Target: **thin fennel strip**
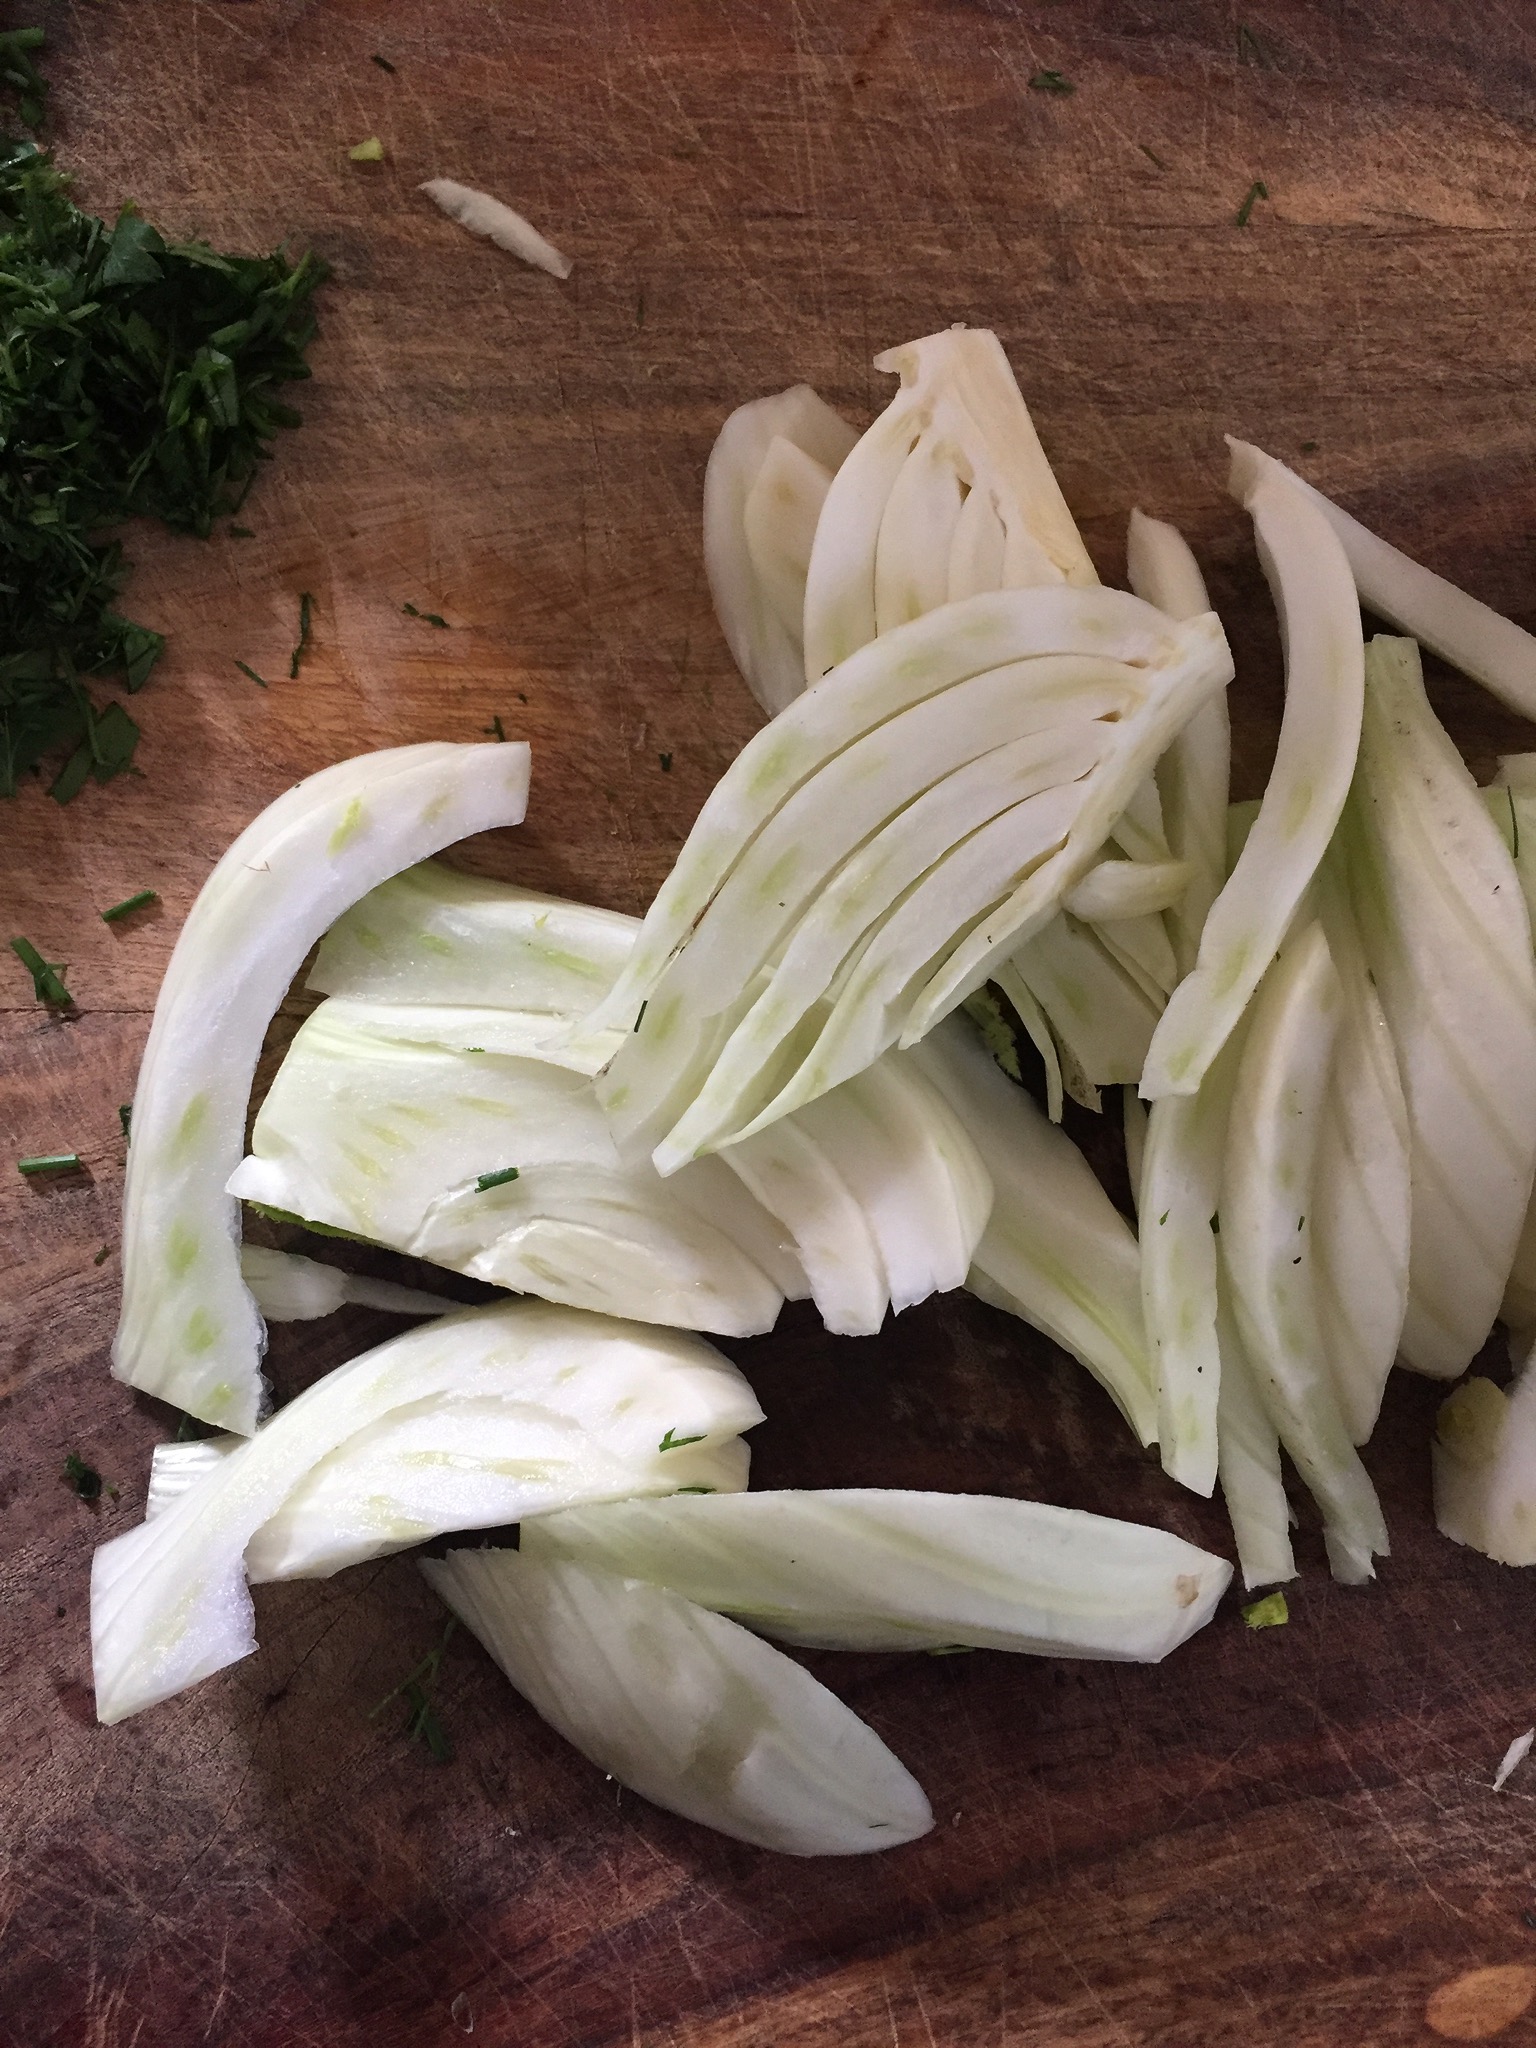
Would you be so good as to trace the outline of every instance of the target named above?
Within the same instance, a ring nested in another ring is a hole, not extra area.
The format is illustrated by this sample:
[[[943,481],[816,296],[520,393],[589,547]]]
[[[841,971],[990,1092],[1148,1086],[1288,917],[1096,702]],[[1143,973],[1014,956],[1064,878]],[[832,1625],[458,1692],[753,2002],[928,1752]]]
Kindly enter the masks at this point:
[[[1154,1037],[1141,1087],[1147,1099],[1193,1092],[1252,997],[1323,857],[1346,799],[1358,746],[1363,700],[1363,653],[1358,602],[1344,553],[1325,520],[1281,471],[1242,444],[1233,443],[1231,488],[1252,515],[1260,558],[1280,616],[1286,663],[1286,702],[1274,767],[1246,846],[1205,920],[1194,969],[1174,992]]]

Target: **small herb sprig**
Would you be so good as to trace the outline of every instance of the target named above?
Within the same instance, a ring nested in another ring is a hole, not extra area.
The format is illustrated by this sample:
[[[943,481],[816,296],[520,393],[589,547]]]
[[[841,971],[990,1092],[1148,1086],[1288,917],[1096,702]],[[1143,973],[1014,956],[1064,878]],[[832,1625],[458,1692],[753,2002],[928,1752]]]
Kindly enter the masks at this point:
[[[375,1718],[395,1700],[402,1699],[408,1712],[404,1732],[408,1740],[423,1742],[433,1763],[451,1762],[453,1754],[452,1743],[438,1718],[432,1699],[432,1691],[438,1680],[443,1656],[457,1626],[456,1618],[450,1616],[439,1643],[424,1656],[407,1676],[370,1711],[369,1720]]]

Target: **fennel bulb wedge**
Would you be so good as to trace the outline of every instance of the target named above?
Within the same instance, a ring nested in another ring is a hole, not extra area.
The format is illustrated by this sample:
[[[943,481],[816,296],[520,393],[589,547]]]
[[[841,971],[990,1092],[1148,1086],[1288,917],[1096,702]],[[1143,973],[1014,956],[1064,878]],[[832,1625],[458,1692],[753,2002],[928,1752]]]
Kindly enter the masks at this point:
[[[465,835],[520,822],[526,805],[530,758],[526,744],[422,745],[362,756],[321,771],[282,795],[241,834],[215,867],[186,920],[162,984],[135,1094],[124,1203],[122,1313],[112,1352],[115,1376],[209,1421],[247,1433],[254,1428],[260,1403],[263,1324],[239,1267],[239,1212],[225,1185],[239,1162],[247,1103],[265,1028],[310,947],[343,910],[386,878]]]
[[[841,464],[824,504],[808,568],[804,617],[805,674],[812,686],[870,640],[940,605],[981,591],[1044,585],[1093,585],[1097,580],[997,337],[988,330],[956,327],[888,351],[874,360],[876,369],[900,374],[898,394]]]
[[[1536,1565],[1536,1373],[1527,1354],[1513,1383],[1505,1391],[1475,1374],[1454,1389],[1439,1410],[1433,1447],[1434,1506],[1437,1526],[1446,1537],[1477,1550],[1497,1562],[1515,1566]]]
[[[728,417],[714,443],[705,472],[703,499],[704,560],[716,615],[739,671],[764,711],[773,716],[805,688],[803,625],[806,578],[816,527],[833,476],[859,437],[809,386],[800,385],[741,406]]]
[[[1514,1264],[1536,1165],[1536,973],[1528,914],[1514,863],[1464,764],[1425,697],[1417,650],[1413,642],[1378,636],[1369,647],[1365,729],[1343,839],[1356,925],[1395,1050],[1406,1104],[1411,1192],[1408,1304],[1400,1347],[1404,1363],[1431,1376],[1451,1378],[1464,1370],[1488,1335]]]
[[[1157,1438],[1157,1390],[1143,1325],[1136,1239],[1072,1141],[1043,1115],[1023,1088],[1005,1078],[963,1019],[948,1020],[909,1055],[950,1104],[976,1148],[993,1182],[994,1203],[967,1284],[973,1294],[1032,1323],[1082,1363],[1106,1389],[1143,1445]]]
[[[547,1507],[567,1504],[593,1476],[610,1497],[635,1478],[670,1490],[690,1457],[728,1445],[762,1416],[749,1387],[733,1366],[697,1339],[535,1302],[497,1305],[437,1319],[357,1358],[313,1384],[147,1523],[98,1548],[92,1570],[92,1647],[99,1719],[110,1724],[155,1704],[251,1653],[256,1647],[245,1557],[255,1538],[288,1556],[282,1512],[301,1518],[306,1484],[324,1498],[333,1569],[358,1557],[384,1554],[438,1530],[504,1522],[506,1507],[531,1488]],[[393,1476],[410,1481],[404,1498],[374,1497],[370,1489],[390,1475],[390,1418],[409,1433]],[[445,1414],[443,1456],[436,1455],[428,1413]],[[341,1479],[355,1439],[357,1485]],[[743,1481],[739,1452],[725,1454]]]
[[[1251,1013],[1231,1101],[1221,1187],[1220,1256],[1237,1330],[1259,1395],[1278,1435],[1322,1510],[1326,1545],[1335,1577],[1352,1584],[1373,1576],[1372,1556],[1388,1552],[1386,1528],[1373,1487],[1354,1447],[1322,1343],[1317,1288],[1317,1160],[1344,997],[1322,927],[1312,921],[1287,940],[1265,979]]]
[[[959,1645],[1058,1656],[1157,1662],[1207,1622],[1232,1575],[1228,1563],[1160,1530],[1048,1505],[981,1495],[873,1489],[841,1489],[692,1497],[569,1511],[530,1523],[520,1539],[523,1555],[542,1561],[558,1558],[647,1580],[792,1644],[832,1649],[898,1651]]]
[[[1286,701],[1274,766],[1246,845],[1204,920],[1195,965],[1172,995],[1152,1042],[1140,1091],[1149,1099],[1193,1092],[1249,1002],[1275,953],[1328,847],[1349,790],[1359,739],[1363,699],[1363,649],[1358,601],[1344,552],[1322,515],[1281,469],[1244,444],[1233,442],[1231,489],[1251,513],[1261,562],[1280,616],[1286,668]]]
[[[537,1561],[510,1550],[457,1551],[421,1566],[429,1582],[541,1716],[594,1764],[652,1803],[755,1846],[801,1856],[867,1854],[915,1839],[932,1828],[932,1812],[917,1782],[872,1730],[799,1665],[746,1630],[660,1587],[561,1560]]]

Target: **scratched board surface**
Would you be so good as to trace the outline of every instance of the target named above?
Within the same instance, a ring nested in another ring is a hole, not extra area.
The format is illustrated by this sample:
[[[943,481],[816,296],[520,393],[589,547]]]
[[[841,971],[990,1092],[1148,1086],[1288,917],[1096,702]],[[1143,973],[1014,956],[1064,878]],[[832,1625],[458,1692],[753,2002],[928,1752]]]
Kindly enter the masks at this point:
[[[1532,1585],[1436,1538],[1425,1450],[1439,1390],[1399,1375],[1369,1453],[1394,1547],[1371,1588],[1334,1588],[1304,1502],[1289,1627],[1250,1633],[1235,1602],[1164,1668],[989,1657],[810,1659],[916,1771],[939,1819],[928,1839],[882,1858],[802,1864],[743,1849],[621,1794],[542,1726],[465,1636],[448,1645],[437,1700],[456,1760],[438,1767],[377,1704],[437,1638],[441,1619],[409,1558],[259,1594],[260,1653],[188,1695],[109,1732],[93,1723],[86,1622],[90,1547],[141,1516],[150,1448],[173,1418],[108,1379],[123,1154],[119,1126],[169,947],[198,888],[236,829],[299,776],[361,749],[504,729],[535,747],[528,823],[459,851],[478,870],[640,911],[711,784],[757,723],[710,614],[697,537],[702,465],[732,405],[804,378],[862,425],[884,400],[875,352],[959,319],[999,330],[1102,573],[1118,580],[1133,502],[1186,526],[1236,647],[1240,792],[1260,786],[1279,708],[1277,637],[1242,517],[1222,494],[1222,431],[1259,440],[1478,594],[1531,623],[1536,315],[1529,287],[1536,27],[1522,10],[1424,4],[1081,4],[474,0],[106,0],[48,7],[57,146],[85,201],[235,246],[313,245],[333,266],[304,414],[231,535],[206,544],[135,531],[129,612],[169,632],[169,652],[139,704],[142,771],[59,810],[36,785],[0,813],[3,923],[68,965],[80,1018],[51,1020],[12,969],[0,985],[0,1845],[0,2039],[29,2048],[433,2048],[465,2037],[513,2048],[990,2042],[1098,2048],[1536,2038],[1535,1778],[1488,1789],[1507,1740],[1536,1720]],[[879,1341],[831,1341],[799,1310],[771,1338],[733,1346],[770,1414],[754,1441],[758,1484],[930,1486],[1018,1493],[1146,1519],[1226,1550],[1222,1512],[1166,1483],[1087,1376],[1018,1323],[958,1296],[907,1313]],[[460,233],[416,195],[434,174],[488,186],[520,207],[576,260],[563,285]],[[357,1313],[276,1333],[270,1366],[285,1394],[394,1326]],[[1441,673],[1435,695],[1479,770],[1529,731]],[[4,1161],[77,1148],[86,1175],[28,1185]],[[93,1512],[59,1482],[73,1450],[118,1489]],[[146,886],[162,906],[114,928],[95,913]],[[309,591],[316,638],[296,682],[285,662]],[[374,133],[386,161],[354,165],[347,147]]]

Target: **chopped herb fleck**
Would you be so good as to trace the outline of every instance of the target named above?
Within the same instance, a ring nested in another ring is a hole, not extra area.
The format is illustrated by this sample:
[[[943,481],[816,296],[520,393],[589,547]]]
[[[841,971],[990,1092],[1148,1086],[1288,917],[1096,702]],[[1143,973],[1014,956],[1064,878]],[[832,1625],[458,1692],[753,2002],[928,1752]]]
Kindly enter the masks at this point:
[[[300,595],[299,637],[290,657],[290,679],[295,679],[299,676],[301,662],[310,642],[312,617],[312,597],[306,592]]]
[[[240,524],[231,524],[227,530],[231,537],[243,539],[255,537],[254,530]]]
[[[453,1749],[433,1707],[431,1693],[438,1679],[443,1655],[457,1625],[451,1616],[436,1647],[427,1653],[407,1676],[372,1709],[368,1718],[373,1719],[397,1698],[402,1698],[408,1713],[404,1731],[408,1740],[423,1742],[433,1763],[446,1763],[452,1759]]]
[[[967,997],[962,1007],[978,1028],[986,1049],[999,1068],[1014,1081],[1023,1083],[1017,1037],[997,991],[989,984]]]
[[[493,736],[498,742],[505,742],[506,736],[500,715],[495,713],[490,726],[481,729],[482,732],[489,736]]]
[[[110,1255],[112,1248],[110,1244],[104,1244],[93,1259],[93,1265],[98,1268],[103,1265]]]
[[[48,963],[27,938],[17,937],[10,942],[11,948],[31,975],[35,998],[55,1010],[68,1010],[75,1007],[74,999],[62,979],[65,963]]]
[[[380,53],[372,53],[370,61],[383,71],[391,75],[395,75],[397,67]]]
[[[1255,180],[1250,187],[1235,217],[1235,225],[1245,229],[1249,224],[1255,202],[1261,199],[1268,201],[1269,196],[1266,184],[1261,180]]]
[[[122,1134],[125,1140],[129,1140],[131,1136],[132,1104],[119,1104],[118,1111]]]
[[[690,1485],[675,1489],[678,1495],[707,1495],[716,1493],[715,1487],[706,1485]]]
[[[1032,75],[1028,81],[1029,89],[1057,95],[1069,95],[1075,92],[1076,86],[1056,70],[1041,70]]]
[[[476,1181],[477,1191],[486,1191],[516,1180],[520,1177],[520,1170],[514,1166],[481,1174]]]
[[[367,138],[349,149],[348,154],[351,161],[359,163],[378,163],[384,160],[385,153],[381,140],[375,135]]]
[[[1148,145],[1140,142],[1136,147],[1161,171],[1166,172],[1171,166],[1163,159]]]
[[[47,1155],[37,1155],[17,1160],[18,1171],[25,1176],[31,1177],[45,1174],[82,1170],[84,1163],[79,1153],[70,1152]]]
[[[64,1481],[83,1501],[92,1502],[98,1501],[104,1489],[101,1475],[81,1459],[77,1453],[71,1452],[66,1458],[62,1476]]]
[[[264,689],[268,688],[268,682],[249,665],[236,657],[234,664],[246,677]]]
[[[402,613],[442,630],[448,630],[448,622],[440,615],[434,612],[422,612],[411,603],[404,603],[402,607]]]
[[[645,1014],[648,1007],[648,998],[642,1001],[633,1030],[634,1034],[638,1034]]]
[[[1520,838],[1518,814],[1513,798],[1513,792],[1511,788],[1507,793],[1510,814],[1512,841],[1511,850],[1512,858],[1518,862],[1520,850]]]
[[[174,1440],[179,1443],[200,1440],[204,1432],[204,1427],[200,1419],[184,1411],[181,1415]]]
[[[1303,440],[1299,445],[1300,452],[1307,453],[1315,452],[1319,444],[1315,439]]]
[[[1160,1216],[1158,1220],[1160,1227],[1166,1225],[1170,1211],[1166,1209]]]
[[[661,752],[658,757],[662,773],[668,773],[672,770],[673,758],[672,752]]]
[[[689,1445],[704,1441],[704,1435],[681,1437],[676,1436],[670,1427],[658,1446],[659,1452],[665,1452]]]
[[[1242,1617],[1251,1630],[1287,1624],[1289,1618],[1287,1602],[1283,1592],[1276,1591],[1241,1609]]]
[[[122,920],[137,910],[159,901],[158,892],[152,889],[143,889],[100,913],[101,920],[110,924]]]

